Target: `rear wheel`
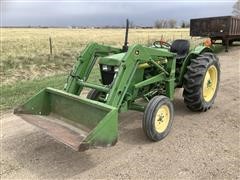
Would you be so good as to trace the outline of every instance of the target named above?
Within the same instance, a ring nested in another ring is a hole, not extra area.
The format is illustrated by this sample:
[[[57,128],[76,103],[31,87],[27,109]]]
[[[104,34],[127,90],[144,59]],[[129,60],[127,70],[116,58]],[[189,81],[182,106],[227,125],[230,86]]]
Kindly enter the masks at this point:
[[[184,77],[184,85],[183,83],[184,90],[183,95],[185,104],[186,104],[188,108],[194,111],[205,111],[211,108],[213,104],[216,97],[219,85],[220,77],[220,66],[218,58],[213,54],[211,53],[205,53],[194,59],[193,59],[191,63],[188,67],[187,69],[188,69]]]
[[[144,132],[149,139],[153,141],[158,141],[162,139],[167,136],[171,128],[173,120],[174,115],[174,111],[172,102],[167,97],[163,96],[155,96],[155,97],[151,99],[146,108],[144,113],[143,124],[142,122],[143,130]]]

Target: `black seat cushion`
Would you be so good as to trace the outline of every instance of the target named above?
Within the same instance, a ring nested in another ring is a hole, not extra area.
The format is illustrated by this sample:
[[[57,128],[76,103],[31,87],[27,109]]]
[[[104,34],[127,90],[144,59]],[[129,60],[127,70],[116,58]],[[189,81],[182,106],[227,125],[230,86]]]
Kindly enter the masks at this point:
[[[178,39],[174,41],[171,46],[170,51],[177,54],[177,59],[181,59],[186,57],[189,51],[190,45],[189,41],[188,40]]]

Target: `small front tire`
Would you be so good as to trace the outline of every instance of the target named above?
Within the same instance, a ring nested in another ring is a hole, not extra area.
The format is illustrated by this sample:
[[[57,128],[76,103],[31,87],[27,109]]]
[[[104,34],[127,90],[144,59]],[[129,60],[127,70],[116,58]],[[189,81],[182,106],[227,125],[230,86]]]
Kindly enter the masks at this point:
[[[93,89],[89,91],[87,95],[87,99],[96,100],[98,100],[102,93],[101,92],[94,89]]]
[[[174,114],[174,110],[173,105],[169,98],[165,96],[154,96],[149,102],[145,110],[142,124],[143,130],[146,135],[150,140],[155,141],[159,141],[166,137],[170,131],[173,122]]]

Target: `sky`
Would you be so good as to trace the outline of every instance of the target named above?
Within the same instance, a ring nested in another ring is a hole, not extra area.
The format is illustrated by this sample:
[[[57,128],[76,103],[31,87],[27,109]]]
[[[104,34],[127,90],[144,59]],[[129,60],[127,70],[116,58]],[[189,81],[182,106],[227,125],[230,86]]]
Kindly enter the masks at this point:
[[[152,26],[157,19],[175,19],[179,22],[193,18],[230,15],[232,14],[232,7],[236,0],[166,0],[122,0],[124,1],[116,0],[70,0],[0,0],[1,4],[1,26],[104,26],[108,25],[115,26],[123,26],[127,17],[136,25],[141,26]]]

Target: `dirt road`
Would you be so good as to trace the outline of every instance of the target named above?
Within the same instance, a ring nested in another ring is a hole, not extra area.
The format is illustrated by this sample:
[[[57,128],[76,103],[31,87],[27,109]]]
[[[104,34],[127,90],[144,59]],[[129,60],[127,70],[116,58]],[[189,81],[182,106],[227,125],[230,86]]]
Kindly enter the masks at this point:
[[[154,143],[147,140],[141,128],[142,113],[130,112],[120,115],[120,129],[119,140],[116,146],[104,149],[96,149],[83,152],[75,152],[54,140],[38,129],[28,124],[9,113],[4,114],[1,120],[2,124],[2,136],[1,143],[2,147],[1,160],[1,175],[2,179],[37,179],[61,179],[65,178],[74,179],[93,179],[97,178],[116,179],[135,179],[139,178],[144,179],[155,179],[159,178],[168,179],[236,179],[240,178],[240,135],[239,131],[240,109],[240,47],[233,47],[229,53],[223,53],[219,54],[222,72],[220,88],[219,93],[214,106],[211,110],[205,113],[195,113],[188,110],[184,105],[180,90],[176,92],[176,100],[174,101],[175,111],[175,119],[171,133],[165,139],[160,142]]]

